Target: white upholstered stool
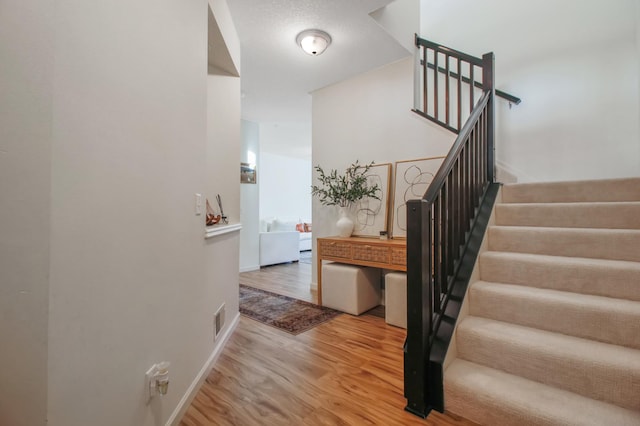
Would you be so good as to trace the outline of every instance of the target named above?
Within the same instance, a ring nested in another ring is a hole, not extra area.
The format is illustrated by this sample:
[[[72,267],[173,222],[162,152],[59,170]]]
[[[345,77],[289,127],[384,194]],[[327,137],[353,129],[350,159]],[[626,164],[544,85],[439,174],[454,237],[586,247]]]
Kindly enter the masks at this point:
[[[351,314],[358,315],[379,305],[381,301],[380,278],[380,269],[336,263],[330,263],[322,265],[322,302],[324,306]]]
[[[398,272],[390,272],[385,275],[385,321],[389,324],[406,329],[407,325],[407,288],[406,273]]]

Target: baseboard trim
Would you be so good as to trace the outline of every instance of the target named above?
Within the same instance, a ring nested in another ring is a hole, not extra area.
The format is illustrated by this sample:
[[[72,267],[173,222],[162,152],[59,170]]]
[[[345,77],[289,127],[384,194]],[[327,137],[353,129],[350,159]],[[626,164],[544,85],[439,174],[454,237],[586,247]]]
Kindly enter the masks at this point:
[[[240,313],[237,314],[227,329],[223,334],[220,341],[216,346],[208,359],[194,380],[191,384],[166,423],[166,426],[174,426],[178,425],[200,388],[211,371],[215,363],[219,357],[228,340],[239,323]]]
[[[260,265],[251,265],[253,266],[241,267],[239,271],[240,273],[253,271],[258,270],[260,269]]]

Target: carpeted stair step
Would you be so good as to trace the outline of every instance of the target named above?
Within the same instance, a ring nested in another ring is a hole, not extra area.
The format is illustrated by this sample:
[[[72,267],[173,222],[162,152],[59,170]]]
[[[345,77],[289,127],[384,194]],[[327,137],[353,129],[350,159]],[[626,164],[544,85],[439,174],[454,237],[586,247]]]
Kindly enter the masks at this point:
[[[457,330],[457,349],[459,358],[552,386],[567,390],[581,395],[640,412],[640,350],[623,347],[478,317],[468,316],[462,321]]]
[[[597,228],[620,229],[640,229],[640,201],[634,202],[558,203],[505,203],[496,205],[495,216],[497,225],[512,226],[566,227],[571,228]]]
[[[626,409],[607,403],[595,400],[573,393],[460,359],[455,359],[446,370],[444,384],[446,409],[458,415],[484,425],[516,426],[527,425],[547,426],[572,425],[595,426],[609,425],[624,426],[636,426],[640,424],[640,412]]]
[[[599,202],[622,201],[640,201],[640,178],[624,178],[620,179],[594,180],[563,182],[531,183],[504,185],[502,189],[502,203],[542,203],[565,202]]]
[[[469,295],[470,299],[469,308],[470,315],[482,317],[603,342],[640,349],[640,302],[560,291],[517,285],[477,281],[471,285]]]
[[[487,282],[508,283],[586,294],[640,301],[640,262],[541,255],[537,254],[487,251],[480,256],[480,279]]]
[[[640,230],[599,229],[577,228],[559,228],[512,226],[491,226],[488,231],[489,239],[489,251],[500,251],[542,254],[561,256],[609,259],[618,260],[640,261]]]

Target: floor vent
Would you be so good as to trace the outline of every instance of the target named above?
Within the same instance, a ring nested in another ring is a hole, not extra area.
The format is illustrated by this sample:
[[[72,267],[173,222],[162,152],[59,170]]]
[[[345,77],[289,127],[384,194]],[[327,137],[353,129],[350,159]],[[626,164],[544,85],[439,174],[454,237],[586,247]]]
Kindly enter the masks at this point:
[[[214,341],[218,336],[224,325],[225,321],[225,304],[223,303],[214,316]]]

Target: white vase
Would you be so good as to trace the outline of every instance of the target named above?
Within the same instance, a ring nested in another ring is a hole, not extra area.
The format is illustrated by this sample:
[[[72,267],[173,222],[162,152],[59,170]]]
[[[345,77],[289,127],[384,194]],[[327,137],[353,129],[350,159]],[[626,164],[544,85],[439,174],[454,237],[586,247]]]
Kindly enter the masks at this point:
[[[354,227],[354,223],[352,219],[348,215],[348,209],[344,207],[340,207],[340,217],[336,223],[338,231],[338,235],[341,237],[348,237],[352,234]]]

